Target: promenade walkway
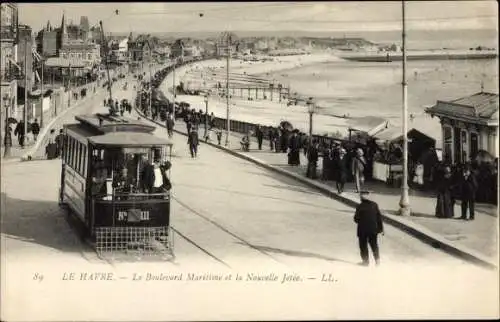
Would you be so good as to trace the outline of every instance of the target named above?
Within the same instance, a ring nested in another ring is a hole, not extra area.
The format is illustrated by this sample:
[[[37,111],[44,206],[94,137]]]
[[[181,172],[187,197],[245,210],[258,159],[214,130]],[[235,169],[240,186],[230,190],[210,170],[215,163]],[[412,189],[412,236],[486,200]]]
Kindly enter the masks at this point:
[[[17,136],[14,136],[15,125],[12,125],[12,140],[11,155],[4,159],[4,154],[5,148],[2,141],[0,149],[0,157],[2,162],[13,162],[18,161],[25,156],[30,155],[41,146],[45,147],[51,129],[54,129],[56,124],[63,124],[60,120],[66,120],[68,114],[72,116],[72,111],[78,110],[78,108],[84,104],[88,104],[89,101],[93,101],[99,93],[103,92],[103,88],[98,86],[94,83],[90,83],[73,89],[73,92],[79,93],[82,88],[87,88],[88,95],[84,98],[75,99],[71,97],[70,106],[68,106],[68,99],[69,92],[64,94],[62,98],[56,98],[61,105],[57,108],[59,112],[56,114],[54,110],[54,105],[44,112],[44,126],[41,130],[36,142],[34,139],[32,133],[28,133],[25,140],[25,146],[24,148],[19,145]],[[93,93],[93,88],[96,87],[96,93]]]
[[[476,217],[475,221],[465,221],[459,219],[461,211],[459,202],[455,207],[455,217],[451,219],[438,219],[434,215],[436,199],[433,193],[410,190],[410,199],[412,212],[412,216],[402,217],[397,215],[400,197],[400,189],[389,187],[383,183],[377,182],[367,182],[364,188],[372,192],[370,198],[378,203],[384,214],[386,220],[415,235],[422,235],[422,239],[428,241],[436,247],[446,248],[450,247],[462,250],[466,253],[480,258],[489,263],[497,264],[498,244],[498,211],[496,205],[478,204]],[[354,183],[350,182],[346,184],[344,193],[340,196],[336,191],[335,182],[329,181],[312,180],[305,177],[307,160],[301,152],[301,166],[288,166],[286,153],[276,153],[270,151],[269,141],[263,140],[263,150],[258,150],[256,139],[251,137],[251,146],[249,152],[242,152],[240,144],[242,134],[232,132],[228,152],[244,157],[269,168],[278,169],[281,173],[285,172],[322,190],[332,196],[354,206],[359,202],[359,197],[354,191]],[[185,124],[181,119],[176,122],[175,130],[185,134],[186,130]],[[216,145],[216,135],[211,133],[211,143]],[[318,167],[318,174],[320,174],[322,165],[320,160]],[[199,131],[202,138],[204,131],[203,125]],[[225,133],[221,142],[225,143]],[[437,243],[436,240],[443,241]],[[223,145],[221,148],[226,149]]]

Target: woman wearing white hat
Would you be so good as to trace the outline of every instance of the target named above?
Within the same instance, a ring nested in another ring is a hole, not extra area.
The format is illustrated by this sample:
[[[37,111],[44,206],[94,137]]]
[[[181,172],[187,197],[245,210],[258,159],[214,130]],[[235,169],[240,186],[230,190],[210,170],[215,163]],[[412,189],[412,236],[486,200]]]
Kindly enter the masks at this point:
[[[359,147],[356,151],[356,155],[353,159],[351,167],[352,171],[352,175],[354,176],[356,185],[356,192],[359,193],[362,189],[362,187],[364,183],[364,172],[366,165],[366,160],[363,155],[364,155],[363,150]]]

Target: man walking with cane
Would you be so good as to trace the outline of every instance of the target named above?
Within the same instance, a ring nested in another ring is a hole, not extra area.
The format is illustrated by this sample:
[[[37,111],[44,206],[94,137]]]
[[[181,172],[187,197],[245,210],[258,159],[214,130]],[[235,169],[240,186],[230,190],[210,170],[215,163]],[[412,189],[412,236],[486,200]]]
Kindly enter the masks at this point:
[[[380,261],[378,242],[378,234],[383,232],[383,223],[381,214],[378,206],[376,202],[369,200],[369,192],[363,190],[360,194],[361,202],[357,207],[355,213],[354,220],[357,225],[357,235],[359,243],[360,254],[362,259],[361,266],[369,266],[369,258],[368,243],[372,251],[377,266],[379,265]]]

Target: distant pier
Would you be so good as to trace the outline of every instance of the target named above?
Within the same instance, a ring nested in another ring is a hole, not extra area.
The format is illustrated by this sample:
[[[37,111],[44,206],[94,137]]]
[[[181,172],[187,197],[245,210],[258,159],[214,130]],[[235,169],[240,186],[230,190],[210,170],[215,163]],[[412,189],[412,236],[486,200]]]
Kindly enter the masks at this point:
[[[407,60],[460,60],[492,59],[496,59],[499,54],[495,51],[491,50],[492,51],[463,51],[455,52],[435,51],[409,52],[407,55]],[[358,53],[351,53],[347,54],[343,53],[339,55],[342,58],[347,60],[365,62],[385,62],[402,61],[402,55],[400,52],[370,53]]]

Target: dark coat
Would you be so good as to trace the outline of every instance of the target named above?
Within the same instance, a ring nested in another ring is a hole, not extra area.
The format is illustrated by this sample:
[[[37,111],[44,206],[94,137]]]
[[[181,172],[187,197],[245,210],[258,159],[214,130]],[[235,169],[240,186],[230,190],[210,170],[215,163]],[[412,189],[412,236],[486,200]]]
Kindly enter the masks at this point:
[[[289,148],[293,151],[298,151],[300,149],[301,143],[300,145],[300,140],[299,136],[295,135],[296,136],[291,136],[289,144]]]
[[[382,216],[378,206],[375,202],[369,200],[363,199],[356,209],[354,220],[357,224],[357,236],[363,236],[375,234],[383,232],[383,225]]]
[[[313,146],[309,149],[308,150],[308,161],[316,163],[318,160],[319,153],[318,149],[314,146]]]
[[[349,172],[348,162],[346,156],[344,156],[341,160],[338,156],[335,161],[336,170],[337,178],[336,176],[336,181],[345,183],[347,180]]]
[[[199,145],[199,142],[198,133],[194,131],[193,131],[189,133],[188,138],[188,144],[191,146],[195,146]]]
[[[454,203],[452,191],[453,189],[453,180],[450,178],[442,178],[437,185],[437,193],[438,191],[437,197],[435,213],[436,217],[441,218],[450,218],[454,217]]]
[[[264,135],[263,131],[259,128],[257,128],[255,133],[258,140],[262,140]]]
[[[18,122],[16,127],[14,131],[14,135],[20,136],[24,136],[24,123],[25,122],[21,121],[19,122]]]
[[[457,188],[458,197],[462,200],[475,200],[476,194],[478,187],[477,181],[475,175],[471,173],[468,177],[467,179],[462,175],[458,181]]]
[[[141,175],[141,180],[143,188],[145,188],[149,190],[147,191],[151,191],[154,185],[155,178],[154,167],[152,164],[147,164],[143,169]],[[162,174],[163,183],[162,188],[167,189],[165,190],[170,190],[171,186],[171,185],[170,181],[166,175],[166,169],[164,166],[160,166],[160,167]]]
[[[31,124],[31,129],[33,134],[38,135],[40,132],[40,127],[38,123],[35,122]]]

